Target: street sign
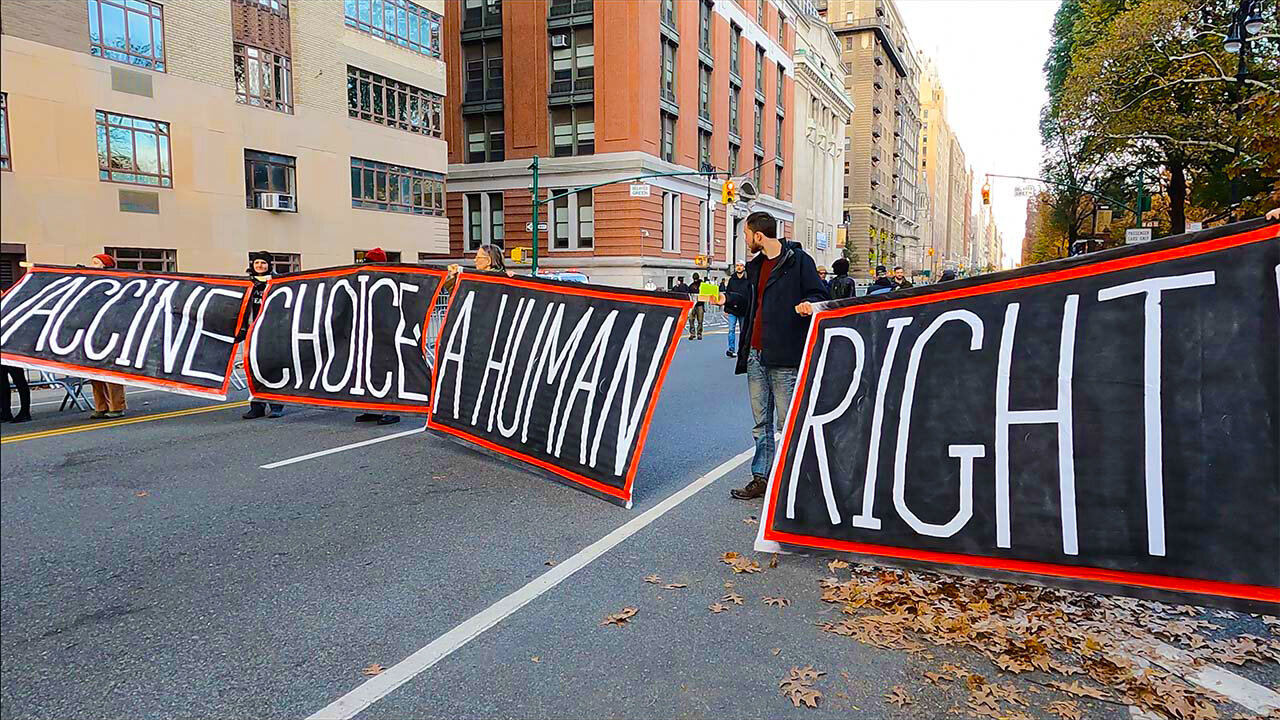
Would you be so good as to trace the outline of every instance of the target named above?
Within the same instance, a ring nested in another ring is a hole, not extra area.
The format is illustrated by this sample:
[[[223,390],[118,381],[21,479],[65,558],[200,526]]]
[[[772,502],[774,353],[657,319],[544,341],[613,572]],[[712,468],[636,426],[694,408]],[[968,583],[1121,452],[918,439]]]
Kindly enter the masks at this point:
[[[544,222],[538,223],[538,228],[539,232],[544,232],[548,230],[548,223]],[[528,232],[532,232],[533,228],[532,222],[527,222],[524,229]]]
[[[650,197],[651,193],[651,185],[646,183],[640,183],[638,182],[630,184],[630,197]]]
[[[828,238],[826,232],[816,232],[816,248],[820,250],[826,250],[828,247]]]
[[[1126,230],[1125,239],[1126,244],[1133,244],[1151,241],[1153,233],[1152,228],[1131,228]]]
[[[1198,221],[1188,222],[1186,229],[1189,232],[1199,231],[1203,230],[1203,223]]]

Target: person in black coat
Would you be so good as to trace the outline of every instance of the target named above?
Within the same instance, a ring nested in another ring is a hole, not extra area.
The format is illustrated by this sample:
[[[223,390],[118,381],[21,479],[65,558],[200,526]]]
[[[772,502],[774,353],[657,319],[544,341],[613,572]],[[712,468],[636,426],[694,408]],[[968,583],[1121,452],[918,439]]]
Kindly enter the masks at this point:
[[[744,224],[747,250],[755,254],[746,267],[747,288],[726,293],[719,299],[727,311],[743,319],[742,350],[737,357],[736,374],[746,374],[754,419],[755,452],[751,467],[752,478],[744,488],[731,490],[732,497],[739,499],[756,499],[764,496],[767,476],[775,455],[775,432],[784,422],[783,416],[790,404],[813,310],[812,303],[831,299],[827,287],[819,276],[815,262],[797,243],[779,240],[776,220],[767,212],[759,211],[749,215]]]
[[[731,293],[740,294],[749,293],[749,283],[747,279],[745,262],[737,262],[734,267],[732,273],[721,285],[721,292],[726,295]],[[726,317],[728,325],[728,346],[725,354],[731,358],[736,357],[737,349],[737,337],[742,318],[726,308]]]
[[[243,335],[261,310],[265,288],[271,276],[271,268],[272,254],[266,250],[249,253],[249,265],[246,271],[253,283],[246,321],[243,326],[241,340],[243,340]],[[284,405],[277,403],[270,403],[270,410],[268,414],[268,403],[251,399],[249,410],[242,415],[242,419],[255,419],[265,417],[278,418],[282,416]]]
[[[894,284],[888,275],[887,268],[883,265],[878,265],[875,270],[875,279],[868,288],[867,295],[878,294],[894,290]]]

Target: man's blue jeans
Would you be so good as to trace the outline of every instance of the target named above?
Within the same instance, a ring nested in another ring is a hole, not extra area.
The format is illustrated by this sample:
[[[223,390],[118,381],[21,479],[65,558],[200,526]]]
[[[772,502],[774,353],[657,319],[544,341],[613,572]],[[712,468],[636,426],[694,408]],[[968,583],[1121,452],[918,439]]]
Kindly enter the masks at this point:
[[[751,468],[752,474],[767,478],[774,460],[775,450],[775,432],[782,430],[792,397],[797,377],[798,367],[766,367],[761,363],[759,350],[751,349],[748,356],[747,369],[748,387],[754,420],[753,435],[755,447]]]
[[[725,312],[728,323],[728,350],[731,352],[736,352],[736,342],[737,330],[741,320],[738,316]]]

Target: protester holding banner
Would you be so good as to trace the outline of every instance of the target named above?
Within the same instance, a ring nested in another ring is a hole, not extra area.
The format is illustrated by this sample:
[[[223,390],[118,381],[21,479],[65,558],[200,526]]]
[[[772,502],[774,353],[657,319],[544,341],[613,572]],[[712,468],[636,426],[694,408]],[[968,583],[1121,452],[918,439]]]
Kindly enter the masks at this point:
[[[124,386],[120,384],[91,379],[91,384],[95,407],[95,411],[90,415],[90,419],[117,418],[122,417],[127,407]],[[114,268],[116,264],[114,257],[105,253],[100,253],[92,257],[90,264],[93,268],[104,269]]]
[[[506,269],[502,252],[496,247],[490,244],[486,244],[479,247],[474,258],[475,269],[480,272],[505,273],[509,276],[513,274]],[[444,294],[451,293],[453,288],[456,284],[458,275],[463,271],[460,264],[451,264],[448,268],[448,274],[442,286]]]
[[[30,421],[30,389],[24,369],[10,366],[3,366],[0,370],[0,380],[3,384],[3,405],[0,409],[0,422],[12,422],[17,423]],[[18,390],[20,405],[18,414],[14,415],[11,410],[11,388],[10,381],[11,377]]]
[[[263,297],[267,282],[270,278],[272,254],[266,250],[249,253],[250,262],[247,272],[254,284],[251,294],[247,317],[242,326],[242,336],[238,339],[243,339],[243,334],[252,323],[261,309]],[[252,400],[248,411],[242,415],[242,419],[257,419],[268,415],[267,408],[268,404],[262,401]],[[269,417],[278,418],[282,416],[284,405],[277,403],[271,403]]]
[[[734,267],[732,273],[722,285],[721,290],[724,294],[741,294],[749,292],[749,285],[746,275],[746,265],[739,261]],[[726,316],[728,324],[728,347],[725,354],[729,357],[736,357],[737,349],[737,333],[741,320],[740,316],[734,313],[726,307]]]
[[[737,356],[736,374],[746,374],[754,419],[753,433],[755,449],[751,467],[752,478],[744,488],[731,490],[732,497],[739,499],[758,499],[765,494],[767,475],[775,454],[775,432],[784,425],[783,415],[789,406],[805,344],[813,302],[829,300],[830,295],[818,273],[814,260],[804,252],[799,244],[778,239],[776,220],[767,212],[759,211],[748,215],[744,226],[747,251],[756,254],[747,265],[745,291],[727,293],[717,300],[725,305],[727,311],[743,318],[743,345],[747,352]]]
[[[399,423],[401,418],[397,415],[380,413],[360,413],[355,419],[356,422],[375,422],[379,425],[387,425]],[[363,260],[364,263],[383,263],[387,262],[387,256],[385,251],[379,247],[375,247],[365,252]]]

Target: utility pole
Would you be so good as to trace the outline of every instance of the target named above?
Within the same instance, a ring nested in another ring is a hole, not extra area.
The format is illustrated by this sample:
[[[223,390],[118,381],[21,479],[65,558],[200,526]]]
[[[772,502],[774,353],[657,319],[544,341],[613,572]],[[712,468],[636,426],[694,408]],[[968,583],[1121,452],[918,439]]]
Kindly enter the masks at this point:
[[[706,220],[707,226],[705,242],[706,254],[708,261],[708,271],[711,266],[711,260],[714,255],[714,210],[712,204],[712,176],[708,174],[705,177],[707,182],[706,187],[706,205],[707,213]],[[703,162],[700,169],[704,173],[710,173],[714,171],[713,165]]]
[[[1144,185],[1144,169],[1139,169],[1137,189],[1136,208],[1136,224],[1140,229],[1143,225],[1143,219],[1142,221],[1144,203],[1143,199]]]
[[[531,274],[536,276],[538,269],[539,222],[539,157],[535,155],[529,168],[532,172],[532,241],[531,264]]]

